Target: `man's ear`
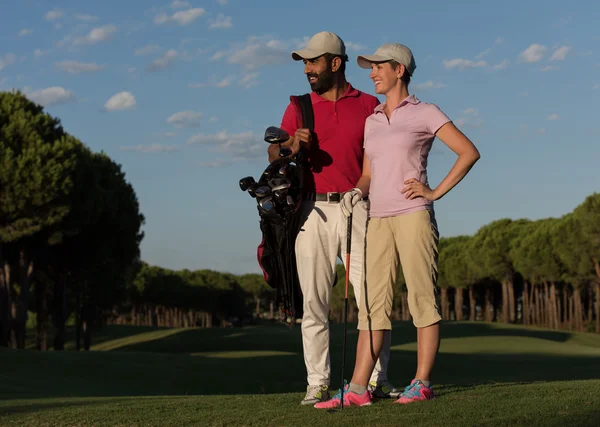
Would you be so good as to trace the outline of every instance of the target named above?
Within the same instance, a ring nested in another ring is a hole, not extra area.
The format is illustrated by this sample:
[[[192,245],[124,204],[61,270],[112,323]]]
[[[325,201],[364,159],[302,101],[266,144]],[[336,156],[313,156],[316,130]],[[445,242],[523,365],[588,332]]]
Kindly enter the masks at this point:
[[[342,62],[341,58],[336,56],[337,57],[334,57],[331,64],[332,72],[337,72],[340,68],[342,64]]]

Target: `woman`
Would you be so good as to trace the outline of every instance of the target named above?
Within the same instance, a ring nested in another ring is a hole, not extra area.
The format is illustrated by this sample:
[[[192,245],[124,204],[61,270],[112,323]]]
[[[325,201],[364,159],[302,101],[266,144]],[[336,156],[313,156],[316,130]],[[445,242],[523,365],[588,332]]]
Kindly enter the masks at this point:
[[[372,56],[359,56],[357,62],[361,68],[371,68],[370,78],[374,81],[376,94],[385,95],[385,100],[365,122],[365,153],[362,175],[355,188],[344,194],[340,205],[345,214],[349,215],[354,205],[364,197],[369,196],[370,210],[366,241],[366,291],[359,308],[359,335],[354,373],[350,384],[344,387],[344,406],[370,404],[372,397],[367,388],[368,381],[383,344],[384,331],[391,329],[393,293],[399,261],[406,280],[409,310],[417,330],[418,364],[415,376],[396,402],[407,403],[434,398],[430,376],[439,347],[439,324],[441,316],[436,297],[438,232],[432,202],[440,199],[461,181],[481,156],[473,144],[436,105],[422,102],[407,90],[416,65],[411,50],[403,44],[383,44]],[[436,136],[457,154],[458,158],[446,177],[433,190],[429,185],[427,175],[427,157]],[[329,401],[317,403],[315,408],[332,408],[340,405],[340,392]]]

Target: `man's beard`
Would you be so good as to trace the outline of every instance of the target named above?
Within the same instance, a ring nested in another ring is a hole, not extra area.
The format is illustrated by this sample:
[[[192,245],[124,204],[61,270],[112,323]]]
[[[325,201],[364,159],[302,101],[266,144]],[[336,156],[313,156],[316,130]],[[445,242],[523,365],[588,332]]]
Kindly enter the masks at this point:
[[[322,94],[326,92],[332,88],[334,84],[334,73],[328,69],[320,74],[312,73],[307,74],[307,78],[316,77],[317,81],[313,83],[310,83],[311,89],[318,94]]]

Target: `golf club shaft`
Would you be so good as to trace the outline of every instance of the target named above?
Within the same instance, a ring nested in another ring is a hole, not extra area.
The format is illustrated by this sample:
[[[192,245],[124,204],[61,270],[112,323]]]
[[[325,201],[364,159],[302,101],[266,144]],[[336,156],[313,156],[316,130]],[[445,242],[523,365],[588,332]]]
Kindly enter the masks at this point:
[[[343,320],[344,324],[343,353],[342,364],[341,403],[341,409],[343,409],[344,399],[345,360],[347,343],[347,326],[348,304],[349,281],[350,265],[351,246],[352,218],[352,213],[350,213],[347,222],[347,229],[346,266],[345,289],[344,316]]]

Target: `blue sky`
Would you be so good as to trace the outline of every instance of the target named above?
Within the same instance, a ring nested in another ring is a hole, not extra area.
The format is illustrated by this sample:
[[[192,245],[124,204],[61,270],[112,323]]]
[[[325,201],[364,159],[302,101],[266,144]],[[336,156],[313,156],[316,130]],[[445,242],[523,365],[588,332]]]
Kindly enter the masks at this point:
[[[169,268],[207,268],[235,273],[258,272],[255,253],[260,237],[255,201],[239,189],[237,180],[246,175],[258,176],[266,166],[266,143],[261,140],[265,127],[279,124],[290,95],[310,91],[300,63],[293,62],[290,53],[317,31],[336,31],[346,42],[351,59],[347,78],[359,89],[374,94],[368,71],[357,68],[355,55],[372,52],[383,42],[400,42],[412,48],[418,66],[410,90],[423,100],[435,103],[475,142],[483,157],[469,176],[435,206],[441,235],[474,234],[479,227],[501,217],[538,219],[568,213],[591,192],[600,190],[600,152],[596,122],[600,108],[600,30],[596,29],[600,6],[597,2],[516,2],[445,1],[401,2],[387,0],[342,2],[261,0],[156,1],[152,0],[105,1],[100,2],[22,0],[2,7],[0,34],[0,90],[21,89],[62,121],[63,127],[96,151],[103,150],[123,166],[137,193],[147,221],[142,249],[143,260]],[[429,161],[430,181],[435,184],[445,177],[456,157],[437,139]]]

